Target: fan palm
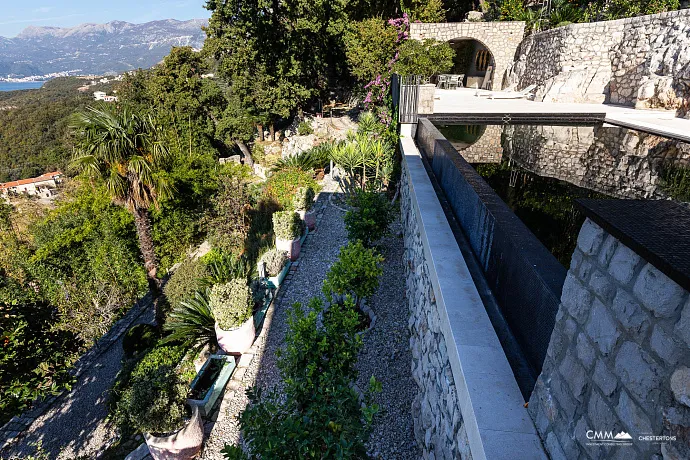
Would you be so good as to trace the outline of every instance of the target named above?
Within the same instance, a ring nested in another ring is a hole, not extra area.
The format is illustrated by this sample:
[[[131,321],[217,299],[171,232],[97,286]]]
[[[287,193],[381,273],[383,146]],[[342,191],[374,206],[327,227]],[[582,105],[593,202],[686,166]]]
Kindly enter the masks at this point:
[[[163,318],[161,310],[158,306],[161,283],[157,276],[158,262],[151,233],[151,220],[149,208],[158,206],[159,200],[170,195],[173,190],[166,180],[157,174],[163,164],[168,160],[169,152],[160,139],[159,131],[150,117],[140,115],[127,107],[107,106],[90,107],[74,115],[71,121],[70,127],[75,139],[75,153],[70,166],[84,175],[103,180],[106,188],[113,202],[124,207],[133,215],[140,248],[143,257],[148,280],[156,308],[156,318],[158,325],[162,325]]]

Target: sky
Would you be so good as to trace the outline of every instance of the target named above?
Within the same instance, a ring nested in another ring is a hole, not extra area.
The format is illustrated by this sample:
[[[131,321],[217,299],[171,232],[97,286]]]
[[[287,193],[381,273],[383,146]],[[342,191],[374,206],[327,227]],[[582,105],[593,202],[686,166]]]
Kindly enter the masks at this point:
[[[25,2],[20,0],[0,0],[0,36],[9,38],[15,36],[28,26],[45,26],[70,27],[85,23],[103,23],[118,20],[134,23],[140,23],[163,19],[173,19],[184,20],[210,17],[210,12],[203,8],[206,0],[47,0],[29,0]]]

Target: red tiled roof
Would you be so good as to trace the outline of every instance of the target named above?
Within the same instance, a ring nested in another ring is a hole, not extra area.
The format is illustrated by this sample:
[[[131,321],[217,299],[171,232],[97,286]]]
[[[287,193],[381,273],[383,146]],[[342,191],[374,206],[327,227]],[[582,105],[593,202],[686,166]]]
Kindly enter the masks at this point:
[[[63,174],[57,170],[56,172],[46,173],[34,178],[20,180],[3,183],[0,183],[0,190],[7,189],[18,186],[47,181],[51,180]]]

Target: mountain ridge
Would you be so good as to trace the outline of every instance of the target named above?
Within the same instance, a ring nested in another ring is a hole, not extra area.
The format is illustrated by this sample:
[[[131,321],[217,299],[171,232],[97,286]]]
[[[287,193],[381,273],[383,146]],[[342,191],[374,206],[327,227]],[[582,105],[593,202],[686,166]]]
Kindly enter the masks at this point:
[[[101,74],[121,72],[138,68],[148,68],[161,61],[169,52],[172,46],[190,46],[201,49],[206,35],[201,28],[207,24],[207,19],[176,20],[172,19],[164,19],[140,24],[136,24],[123,21],[111,21],[107,23],[87,23],[65,28],[40,26],[29,26],[14,38],[0,37],[0,78],[18,78],[64,72],[69,73]]]

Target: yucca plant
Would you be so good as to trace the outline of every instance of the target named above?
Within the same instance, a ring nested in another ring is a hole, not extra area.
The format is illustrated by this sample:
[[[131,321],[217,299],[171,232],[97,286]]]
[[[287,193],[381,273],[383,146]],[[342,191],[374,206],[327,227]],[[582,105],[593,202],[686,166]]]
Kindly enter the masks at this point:
[[[189,298],[177,304],[169,314],[164,330],[171,333],[163,341],[163,343],[177,342],[181,342],[190,347],[196,352],[200,351],[204,346],[209,345],[213,348],[217,348],[216,336],[214,327],[215,323],[215,318],[209,305],[210,288],[202,290],[198,290]]]
[[[378,118],[372,111],[367,111],[360,114],[358,118],[358,125],[357,132],[359,133],[368,135],[379,134],[381,125],[379,122]]]

